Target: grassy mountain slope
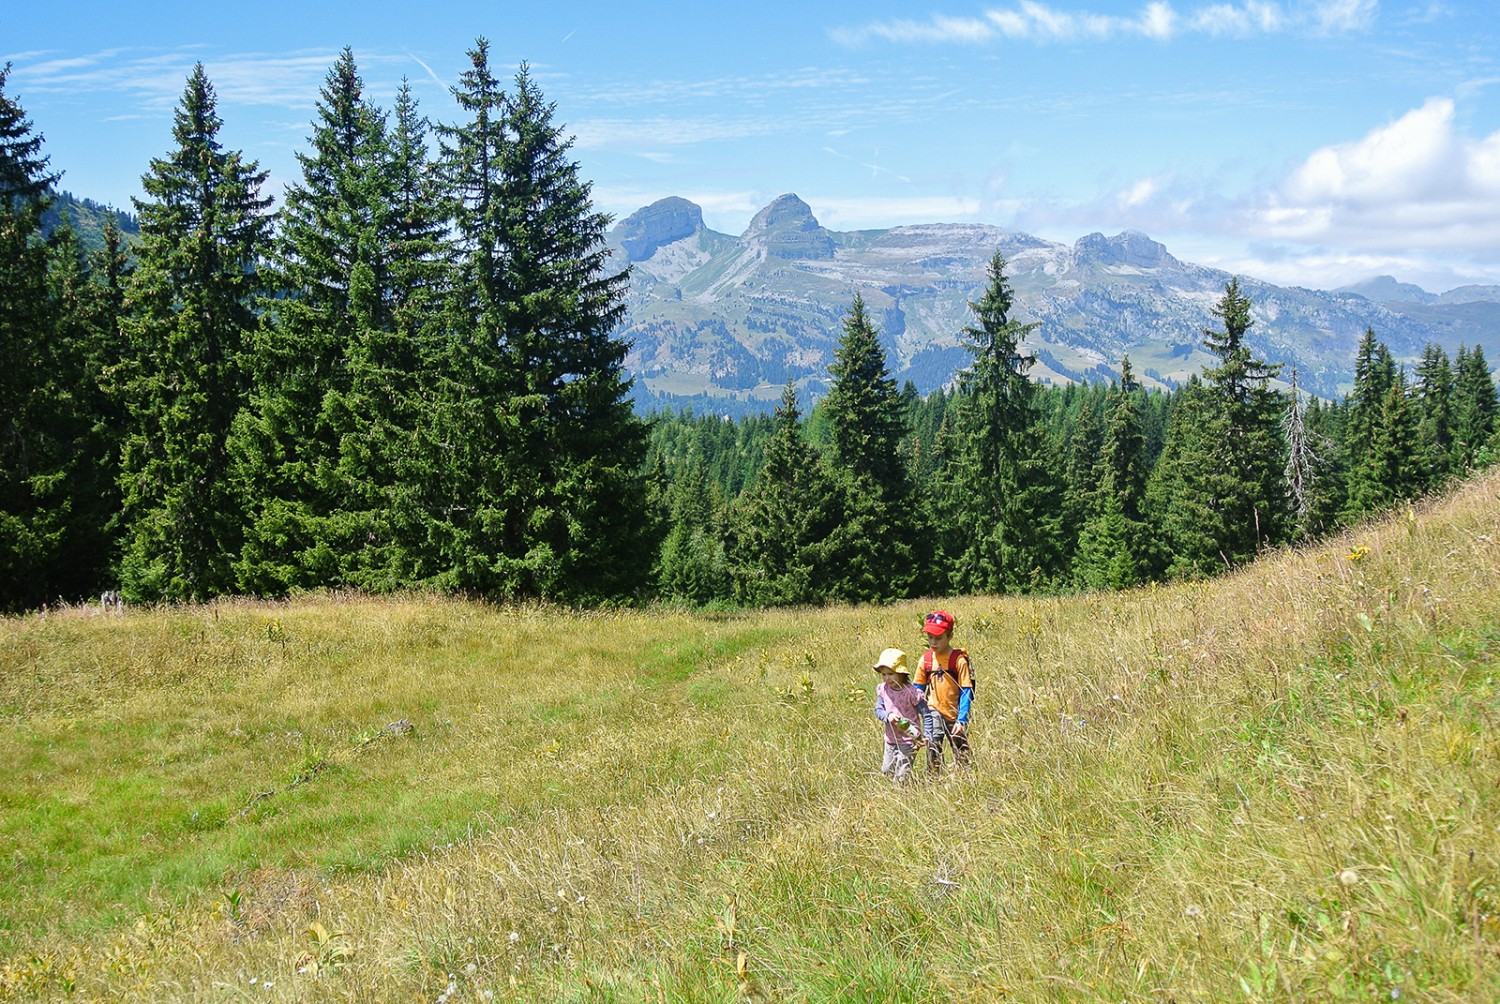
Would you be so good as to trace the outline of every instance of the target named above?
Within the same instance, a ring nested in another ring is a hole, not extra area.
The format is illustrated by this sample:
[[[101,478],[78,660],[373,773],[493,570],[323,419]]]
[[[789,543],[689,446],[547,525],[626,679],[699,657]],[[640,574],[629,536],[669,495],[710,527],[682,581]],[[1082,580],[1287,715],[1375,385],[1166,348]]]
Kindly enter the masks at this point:
[[[0,621],[0,919],[0,999],[191,1000],[342,1001],[1096,1001],[1355,1000],[1488,1001],[1500,999],[1500,693],[1500,471],[1320,549],[1273,555],[1222,581],[1045,601],[986,597],[945,599],[979,668],[975,769],[899,789],[880,777],[869,665],[883,646],[915,643],[922,603],[706,617],[670,612],[579,613],[434,600],[336,597],[109,614],[81,609]]]
[[[50,207],[42,218],[43,233],[49,233],[65,219],[78,235],[83,249],[88,252],[96,252],[103,248],[103,232],[107,219],[112,217],[128,241],[139,236],[138,222],[133,214],[104,205],[87,198],[79,198],[65,191],[56,194]]]

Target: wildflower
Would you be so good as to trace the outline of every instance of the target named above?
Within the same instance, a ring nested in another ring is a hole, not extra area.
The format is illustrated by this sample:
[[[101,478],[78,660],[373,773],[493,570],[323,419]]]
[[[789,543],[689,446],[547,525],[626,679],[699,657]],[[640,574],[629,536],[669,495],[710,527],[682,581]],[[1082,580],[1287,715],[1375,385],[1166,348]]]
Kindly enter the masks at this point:
[[[1357,563],[1368,557],[1370,553],[1370,547],[1363,545],[1357,545],[1352,547],[1346,559],[1353,563]]]
[[[1340,884],[1346,887],[1351,887],[1359,881],[1359,876],[1358,872],[1351,868],[1347,868],[1338,873],[1338,880]]]
[[[1191,918],[1198,918],[1202,913],[1202,908],[1196,904],[1189,904],[1185,909],[1185,915]]]

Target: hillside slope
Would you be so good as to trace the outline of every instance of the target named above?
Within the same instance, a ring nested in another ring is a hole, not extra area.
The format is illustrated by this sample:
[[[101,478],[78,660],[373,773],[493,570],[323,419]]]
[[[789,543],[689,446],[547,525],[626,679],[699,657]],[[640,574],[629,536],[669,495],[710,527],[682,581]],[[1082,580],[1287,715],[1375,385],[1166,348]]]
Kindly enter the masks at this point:
[[[109,614],[79,610],[0,621],[1,811],[0,997],[147,1000],[737,1001],[1354,1000],[1500,1000],[1500,731],[1500,472],[1490,472],[1443,498],[1315,549],[1273,555],[1223,580],[1118,594],[1049,599],[943,598],[979,668],[975,769],[899,789],[875,773],[880,743],[870,712],[873,655],[892,643],[914,649],[923,603],[704,617],[669,611],[597,613],[351,596]]]

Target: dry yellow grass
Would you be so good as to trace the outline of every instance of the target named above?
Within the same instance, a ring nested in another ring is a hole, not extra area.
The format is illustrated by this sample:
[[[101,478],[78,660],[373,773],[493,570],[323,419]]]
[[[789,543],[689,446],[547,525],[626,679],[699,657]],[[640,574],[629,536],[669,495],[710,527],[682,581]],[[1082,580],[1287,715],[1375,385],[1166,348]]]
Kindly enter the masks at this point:
[[[1440,500],[1314,549],[1278,554],[1217,582],[1060,599],[944,598],[979,666],[975,770],[897,789],[879,776],[869,663],[888,644],[915,649],[922,603],[704,617],[669,611],[593,614],[412,598],[321,597],[287,604],[235,603],[110,617],[74,611],[0,622],[0,768],[4,768],[0,996],[110,1000],[457,1001],[1500,1000],[1500,707],[1500,474],[1487,474]]]

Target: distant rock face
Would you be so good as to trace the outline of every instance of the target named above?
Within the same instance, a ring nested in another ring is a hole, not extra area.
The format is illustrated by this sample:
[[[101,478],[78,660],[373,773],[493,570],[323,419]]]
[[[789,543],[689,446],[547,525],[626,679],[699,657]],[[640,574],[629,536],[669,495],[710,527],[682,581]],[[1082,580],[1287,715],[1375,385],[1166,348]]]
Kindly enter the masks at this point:
[[[803,200],[785,194],[760,211],[739,238],[705,228],[700,209],[683,199],[666,199],[634,214],[610,234],[617,261],[631,255],[630,292],[620,334],[631,345],[626,361],[641,401],[655,406],[774,407],[789,379],[813,397],[826,388],[850,303],[858,292],[879,331],[892,375],[924,392],[948,385],[971,358],[961,332],[974,321],[973,304],[984,292],[988,264],[997,252],[1004,258],[1017,321],[1035,325],[1026,340],[1038,360],[1031,377],[1049,383],[1111,380],[1119,374],[1118,361],[1128,355],[1138,379],[1150,387],[1175,386],[1214,361],[1202,348],[1202,333],[1221,324],[1214,312],[1231,274],[1178,260],[1145,233],[1089,234],[1070,246],[984,224],[927,224],[845,233],[824,229]],[[1454,290],[1455,303],[1390,304],[1347,293],[1277,287],[1242,275],[1241,291],[1250,298],[1255,323],[1247,339],[1254,353],[1296,366],[1301,387],[1334,400],[1346,391],[1356,344],[1371,326],[1399,360],[1420,358],[1425,341],[1439,340],[1451,355],[1461,343],[1482,344],[1490,359],[1500,356],[1500,301],[1500,287]]]
[[[1455,288],[1436,297],[1434,302],[1445,304],[1485,303],[1500,303],[1500,286],[1488,285],[1468,285]]]
[[[835,243],[831,235],[818,223],[809,206],[793,193],[778,197],[754,217],[741,239],[769,257],[793,260],[829,260],[834,257]]]
[[[616,227],[613,236],[631,263],[648,260],[660,247],[693,235],[703,228],[702,210],[699,206],[683,198],[669,196],[635,212]]]
[[[1152,268],[1178,264],[1162,244],[1137,231],[1125,231],[1111,238],[1096,232],[1079,239],[1074,246],[1075,255],[1081,260],[1086,260],[1105,265],[1124,265],[1140,268]]]

